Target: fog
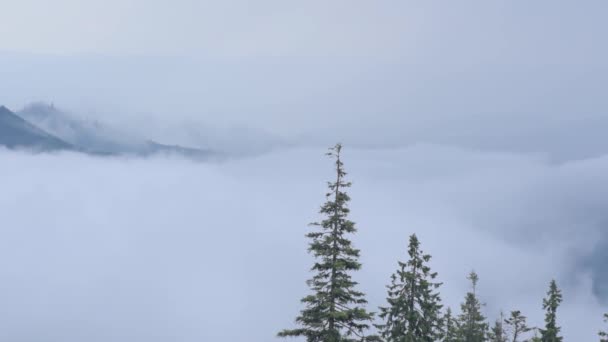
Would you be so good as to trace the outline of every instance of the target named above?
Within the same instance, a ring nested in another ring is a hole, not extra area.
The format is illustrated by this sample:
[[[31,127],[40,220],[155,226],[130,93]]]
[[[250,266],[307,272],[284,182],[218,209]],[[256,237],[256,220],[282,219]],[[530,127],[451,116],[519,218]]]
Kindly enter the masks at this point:
[[[319,218],[316,212],[323,201],[326,181],[332,178],[332,162],[323,156],[324,149],[292,148],[256,157],[213,163],[197,163],[177,158],[134,159],[89,157],[76,154],[33,155],[10,151],[0,151],[3,220],[0,239],[0,282],[2,339],[16,341],[201,341],[270,341],[279,329],[291,327],[300,307],[299,298],[309,293],[305,283],[313,259],[306,252],[308,223]],[[465,276],[473,268],[481,275],[479,290],[487,317],[494,319],[501,310],[521,309],[533,324],[542,324],[541,301],[552,278],[564,289],[564,304],[558,312],[566,340],[593,341],[601,323],[602,306],[593,291],[592,280],[605,274],[605,268],[586,267],[586,260],[605,237],[603,204],[608,193],[607,159],[603,157],[557,165],[537,156],[493,153],[425,144],[396,149],[359,149],[346,147],[344,157],[352,186],[352,217],[360,230],[353,240],[362,251],[363,270],[354,276],[368,294],[372,310],[384,301],[386,285],[398,259],[405,259],[408,234],[417,233],[425,251],[433,255],[432,267],[439,272],[445,304],[457,310],[468,286]]]
[[[0,103],[17,112],[35,100],[50,104],[114,139],[151,140],[226,153],[221,162],[198,163],[170,155],[146,159],[92,157],[72,153],[38,154],[0,150],[0,204],[3,220],[0,230],[0,339],[10,341],[270,341],[279,330],[293,326],[311,263],[304,235],[323,200],[326,181],[332,178],[331,162],[322,156],[326,148],[339,141],[345,144],[345,161],[352,180],[352,217],[360,226],[354,242],[362,251],[364,269],[356,275],[373,309],[384,302],[384,287],[399,258],[404,259],[408,235],[416,231],[444,283],[443,302],[456,310],[468,287],[465,275],[473,268],[480,274],[479,292],[491,321],[502,310],[521,309],[533,325],[542,323],[541,301],[553,277],[565,291],[559,318],[568,341],[594,341],[608,298],[606,198],[608,194],[608,98],[606,94],[608,49],[605,43],[607,2],[505,1],[312,1],[296,4],[275,0],[229,2],[129,0],[0,1]]]

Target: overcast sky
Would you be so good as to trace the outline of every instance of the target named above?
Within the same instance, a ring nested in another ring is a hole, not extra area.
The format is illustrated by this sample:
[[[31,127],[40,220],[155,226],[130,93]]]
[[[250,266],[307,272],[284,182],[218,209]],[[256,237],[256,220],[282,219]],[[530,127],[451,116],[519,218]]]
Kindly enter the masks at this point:
[[[29,102],[43,100],[83,115],[94,115],[142,129],[161,139],[196,145],[202,142],[184,134],[185,128],[200,126],[244,127],[291,141],[326,144],[336,140],[368,146],[402,146],[418,141],[464,145],[469,147],[543,153],[562,158],[578,158],[601,155],[608,147],[602,138],[608,104],[604,91],[608,78],[608,47],[600,42],[608,30],[604,15],[608,9],[606,1],[563,2],[549,1],[330,1],[308,1],[295,4],[282,1],[227,1],[223,2],[130,0],[82,1],[71,0],[45,1],[2,1],[0,9],[2,50],[0,64],[2,102],[16,110]]]
[[[607,2],[602,0],[572,1],[314,1],[76,0],[0,0],[0,103],[16,111],[32,101],[46,101],[77,116],[102,121],[162,142],[212,148],[243,149],[256,145],[277,147],[272,153],[218,164],[198,164],[174,158],[143,160],[99,159],[67,154],[46,156],[0,151],[5,176],[0,178],[0,205],[7,209],[0,240],[1,321],[11,323],[0,335],[12,341],[241,341],[245,330],[255,342],[270,341],[278,329],[288,328],[299,309],[311,260],[303,236],[321,201],[331,165],[323,157],[324,148],[338,141],[345,143],[353,187],[353,214],[361,229],[356,241],[363,250],[364,269],[359,278],[374,307],[384,301],[384,286],[399,257],[403,258],[407,235],[417,231],[447,287],[443,291],[446,303],[456,308],[467,288],[466,273],[473,267],[481,274],[480,290],[487,315],[493,319],[500,310],[522,309],[534,324],[542,324],[541,300],[550,279],[555,276],[566,293],[561,321],[569,341],[593,341],[608,297],[606,214],[608,176],[608,95]],[[225,322],[228,315],[247,330],[234,329]]]

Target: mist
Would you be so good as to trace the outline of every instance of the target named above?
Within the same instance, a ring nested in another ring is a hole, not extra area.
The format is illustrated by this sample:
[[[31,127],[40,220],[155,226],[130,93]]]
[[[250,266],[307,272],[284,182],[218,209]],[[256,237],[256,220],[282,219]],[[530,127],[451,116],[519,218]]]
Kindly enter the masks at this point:
[[[293,318],[299,309],[299,298],[308,293],[305,283],[312,260],[306,252],[308,223],[318,219],[317,211],[323,200],[326,180],[331,179],[331,162],[323,156],[323,149],[293,148],[259,156],[214,163],[197,163],[177,158],[98,158],[69,153],[37,155],[7,151],[0,152],[3,169],[1,205],[4,219],[1,232],[0,269],[2,339],[17,341],[119,341],[271,340],[279,329],[293,326]],[[500,310],[521,309],[533,325],[542,323],[541,303],[549,281],[555,277],[564,291],[564,303],[558,318],[567,340],[593,340],[601,323],[601,303],[592,281],[606,275],[603,267],[586,266],[585,261],[605,237],[603,204],[608,193],[606,170],[608,159],[603,157],[557,165],[537,156],[482,152],[436,145],[416,145],[408,148],[375,150],[346,148],[345,160],[352,186],[352,218],[359,226],[354,242],[362,251],[363,270],[354,276],[368,296],[372,309],[384,303],[385,286],[398,261],[405,258],[408,234],[417,233],[425,251],[433,255],[432,265],[439,275],[444,303],[456,310],[469,286],[465,276],[473,268],[480,274],[479,292],[487,317],[496,318]]]
[[[354,276],[368,296],[371,311],[384,303],[389,276],[406,256],[407,236],[416,232],[440,277],[443,302],[456,312],[468,288],[467,274],[473,269],[480,275],[479,294],[490,322],[502,311],[521,310],[531,325],[542,325],[541,303],[551,279],[556,279],[565,296],[558,317],[567,341],[594,341],[608,303],[608,215],[604,209],[608,193],[608,99],[604,90],[608,82],[606,1],[592,0],[581,3],[465,0],[456,2],[360,1],[310,1],[298,4],[275,0],[225,2],[130,0],[19,0],[0,3],[0,104],[16,113],[39,101],[59,110],[60,115],[31,123],[69,142],[160,143],[210,151],[219,156],[202,163],[165,153],[152,157],[99,157],[69,152],[37,153],[0,149],[0,206],[3,219],[0,232],[0,340],[76,342],[139,341],[270,341],[280,329],[293,327],[312,262],[304,236],[324,199],[326,181],[332,179],[332,163],[323,156],[326,148],[342,141],[352,189],[352,218],[359,226],[353,243],[362,250],[363,269]]]

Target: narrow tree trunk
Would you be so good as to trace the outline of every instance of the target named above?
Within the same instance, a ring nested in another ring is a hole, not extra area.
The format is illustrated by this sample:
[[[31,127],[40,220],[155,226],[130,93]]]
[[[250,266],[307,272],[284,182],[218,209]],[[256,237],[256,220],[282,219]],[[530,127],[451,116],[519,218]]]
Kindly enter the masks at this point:
[[[335,205],[334,214],[333,244],[332,247],[333,251],[332,260],[332,271],[330,281],[330,314],[329,323],[328,325],[331,332],[335,329],[335,321],[334,317],[335,311],[335,287],[336,267],[335,267],[337,259],[337,243],[339,222],[338,221],[339,214],[338,209],[338,202],[341,178],[340,157],[340,151],[338,148],[337,155],[337,159],[336,163],[337,167],[337,176],[334,200]]]

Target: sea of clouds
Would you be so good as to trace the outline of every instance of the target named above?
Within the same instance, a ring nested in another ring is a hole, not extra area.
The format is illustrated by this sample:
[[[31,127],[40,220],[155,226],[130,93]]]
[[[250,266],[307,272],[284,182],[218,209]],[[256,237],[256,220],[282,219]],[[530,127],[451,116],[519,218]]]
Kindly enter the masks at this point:
[[[22,152],[0,150],[1,188],[0,263],[0,340],[15,341],[228,341],[272,341],[277,331],[294,326],[293,320],[301,308],[299,299],[309,292],[305,283],[312,260],[306,251],[307,223],[319,219],[317,212],[324,199],[326,182],[333,178],[331,161],[324,157],[322,148],[283,148],[260,156],[202,164],[171,156],[147,159],[99,158],[70,153],[33,155]],[[558,314],[567,341],[593,341],[601,325],[601,316],[608,306],[602,303],[597,281],[605,273],[599,248],[606,238],[604,205],[608,192],[608,157],[556,163],[537,155],[490,152],[428,144],[418,144],[400,148],[362,149],[345,147],[344,161],[353,183],[351,209],[359,230],[353,241],[362,251],[363,270],[354,276],[368,295],[371,310],[384,303],[386,285],[398,259],[405,260],[408,235],[417,233],[425,251],[433,255],[432,266],[439,274],[444,302],[457,311],[469,285],[465,277],[472,268],[480,275],[479,294],[485,304],[484,313],[492,320],[503,310],[521,309],[534,325],[542,325],[541,301],[553,277],[564,290],[564,302]]]
[[[124,0],[57,1],[23,0],[2,6],[4,30],[0,30],[0,103],[16,111],[33,101],[40,100],[124,132],[160,142],[227,152],[231,159],[202,164],[167,155],[148,159],[100,158],[68,153],[34,155],[0,149],[0,341],[51,342],[272,341],[277,331],[294,326],[312,263],[304,236],[324,199],[326,181],[333,179],[332,163],[322,153],[338,139],[345,144],[345,162],[352,182],[352,217],[360,229],[353,242],[362,250],[363,269],[355,275],[374,308],[384,303],[385,288],[398,259],[405,259],[408,234],[417,233],[441,279],[443,301],[456,311],[469,286],[466,276],[471,269],[478,271],[485,314],[492,320],[503,310],[521,309],[533,325],[542,325],[541,301],[553,277],[564,290],[564,302],[558,314],[567,341],[594,341],[608,306],[608,211],[608,149],[607,44],[601,44],[608,29],[607,1],[595,0],[583,4],[542,0],[531,2],[487,1],[310,1],[296,5],[278,0],[225,2]]]

